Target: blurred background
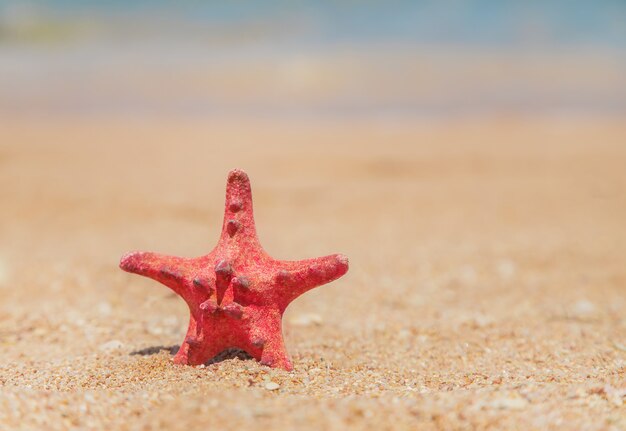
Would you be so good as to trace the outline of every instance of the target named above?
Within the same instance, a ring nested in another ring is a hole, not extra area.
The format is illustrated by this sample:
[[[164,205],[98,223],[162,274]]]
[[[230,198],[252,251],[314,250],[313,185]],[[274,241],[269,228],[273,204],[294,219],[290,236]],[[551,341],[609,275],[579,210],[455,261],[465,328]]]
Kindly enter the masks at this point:
[[[544,2],[473,0],[433,1],[291,1],[209,2],[186,0],[177,2],[153,1],[1,0],[0,5],[0,113],[20,113],[140,116],[161,115],[196,116],[219,116],[236,115],[281,117],[306,116],[337,118],[348,116],[424,117],[491,113],[608,114],[623,113],[626,108],[626,3],[620,0],[555,0]]]

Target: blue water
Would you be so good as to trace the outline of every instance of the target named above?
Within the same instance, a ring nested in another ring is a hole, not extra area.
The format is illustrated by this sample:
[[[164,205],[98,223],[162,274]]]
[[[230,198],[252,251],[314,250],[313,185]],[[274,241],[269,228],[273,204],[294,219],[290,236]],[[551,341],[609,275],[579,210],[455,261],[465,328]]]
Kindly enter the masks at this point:
[[[501,111],[611,113],[626,113],[626,0],[470,0],[438,1],[398,0],[378,1],[250,0],[246,1],[154,0],[0,0],[0,111],[38,110],[42,111],[115,112],[249,113],[253,115],[374,115],[399,116]]]
[[[393,42],[463,44],[514,46],[530,44],[569,45],[602,45],[626,50],[626,0],[551,0],[547,1],[491,0],[421,1],[415,0],[361,1],[270,0],[220,1],[111,0],[107,1],[85,0],[48,0],[30,1],[0,0],[0,15],[16,9],[31,9],[39,13],[63,17],[79,16],[102,22],[114,16],[131,16],[139,27],[142,21],[161,17],[160,23],[166,28],[169,23],[182,21],[220,30],[239,29],[243,31],[248,27],[258,27],[265,30],[268,35],[275,33],[301,43],[320,42]]]

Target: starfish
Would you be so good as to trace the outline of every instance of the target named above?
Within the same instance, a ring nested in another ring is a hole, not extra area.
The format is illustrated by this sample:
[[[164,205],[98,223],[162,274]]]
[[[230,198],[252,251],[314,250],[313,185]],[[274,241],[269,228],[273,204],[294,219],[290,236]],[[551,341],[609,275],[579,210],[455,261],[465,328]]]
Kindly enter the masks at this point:
[[[240,348],[265,365],[290,371],[293,366],[285,347],[282,332],[282,316],[288,305],[303,293],[341,277],[348,271],[348,258],[340,254],[297,261],[283,261],[272,258],[263,249],[258,239],[253,214],[251,187],[248,176],[244,171],[236,169],[228,173],[225,208],[222,232],[217,245],[209,254],[195,258],[174,257],[150,252],[130,252],[121,257],[120,269],[151,278],[170,288],[186,302],[190,311],[190,321],[184,341],[173,360],[177,364],[198,365],[206,362],[228,348]]]

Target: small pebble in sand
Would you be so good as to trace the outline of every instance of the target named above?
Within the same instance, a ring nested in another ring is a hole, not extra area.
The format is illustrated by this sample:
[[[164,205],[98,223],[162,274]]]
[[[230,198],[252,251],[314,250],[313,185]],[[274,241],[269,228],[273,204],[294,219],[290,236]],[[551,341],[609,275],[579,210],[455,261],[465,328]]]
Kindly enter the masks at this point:
[[[306,313],[297,316],[289,320],[292,325],[305,327],[308,326],[318,326],[322,324],[322,318],[320,315],[313,313]]]
[[[458,274],[458,278],[461,283],[465,285],[471,285],[475,284],[478,279],[478,275],[475,268],[470,265],[463,265],[459,270]]]
[[[268,381],[270,382],[266,382],[264,386],[265,388],[266,389],[270,391],[278,390],[280,387],[280,385],[272,381]]]
[[[498,261],[496,268],[498,273],[501,278],[506,280],[510,279],[514,276],[516,271],[516,267],[514,262],[508,259],[502,259]]]
[[[491,407],[498,409],[519,410],[524,408],[528,403],[524,398],[516,397],[503,397],[505,398],[500,398],[493,400],[490,404]]]
[[[110,303],[103,301],[98,304],[97,309],[99,314],[103,316],[109,316],[112,312],[112,308]]]
[[[412,336],[412,332],[410,330],[406,329],[400,329],[397,334],[400,339],[404,340],[408,339]]]
[[[616,341],[613,341],[613,344],[616,349],[626,352],[626,345],[620,343]]]
[[[480,313],[478,313],[473,316],[472,322],[475,326],[477,328],[484,328],[494,324],[494,319],[490,316]]]
[[[572,310],[575,316],[580,317],[589,317],[595,312],[596,308],[594,304],[587,300],[581,300],[575,303]]]
[[[102,351],[108,352],[120,349],[124,346],[123,343],[118,340],[112,340],[107,342],[100,345],[99,348]]]

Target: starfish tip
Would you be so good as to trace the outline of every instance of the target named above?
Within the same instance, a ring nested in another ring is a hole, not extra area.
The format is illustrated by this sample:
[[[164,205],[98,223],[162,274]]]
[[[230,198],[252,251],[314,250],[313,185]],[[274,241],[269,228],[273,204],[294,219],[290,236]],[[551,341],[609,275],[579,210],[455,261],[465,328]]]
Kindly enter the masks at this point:
[[[120,260],[119,267],[123,270],[129,272],[133,272],[137,265],[138,257],[142,254],[139,252],[128,252],[123,255]]]
[[[339,263],[339,267],[345,274],[348,270],[349,266],[349,260],[347,256],[342,254],[337,254],[336,256],[337,262]]]
[[[241,169],[234,169],[229,172],[228,177],[228,182],[231,183],[236,181],[243,182],[249,182],[249,178],[245,171]]]

